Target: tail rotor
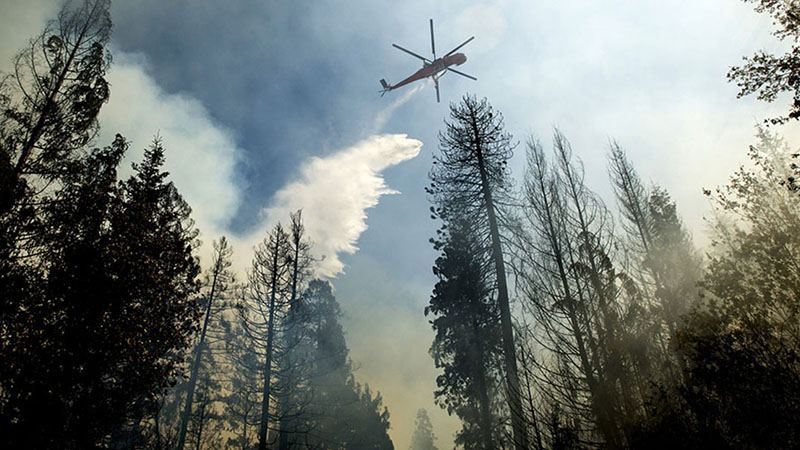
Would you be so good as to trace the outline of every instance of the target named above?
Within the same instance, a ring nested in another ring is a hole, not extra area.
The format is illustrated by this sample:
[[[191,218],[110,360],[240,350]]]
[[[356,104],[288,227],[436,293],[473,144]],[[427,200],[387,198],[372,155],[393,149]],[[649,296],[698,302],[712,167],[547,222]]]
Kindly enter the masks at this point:
[[[382,89],[380,92],[382,97],[386,92],[391,91],[392,87],[391,85],[387,83],[385,79],[381,79],[380,81],[381,87],[382,85]]]

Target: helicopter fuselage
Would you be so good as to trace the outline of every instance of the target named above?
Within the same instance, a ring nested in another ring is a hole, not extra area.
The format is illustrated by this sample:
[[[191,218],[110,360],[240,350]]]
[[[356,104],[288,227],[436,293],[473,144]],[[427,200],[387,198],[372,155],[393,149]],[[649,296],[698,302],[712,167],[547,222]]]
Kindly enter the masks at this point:
[[[418,80],[431,77],[438,78],[448,67],[462,65],[467,59],[463,53],[455,53],[445,57],[436,59],[431,62],[427,62],[423,63],[423,67],[416,72],[405,79],[391,86],[390,90],[398,88]]]

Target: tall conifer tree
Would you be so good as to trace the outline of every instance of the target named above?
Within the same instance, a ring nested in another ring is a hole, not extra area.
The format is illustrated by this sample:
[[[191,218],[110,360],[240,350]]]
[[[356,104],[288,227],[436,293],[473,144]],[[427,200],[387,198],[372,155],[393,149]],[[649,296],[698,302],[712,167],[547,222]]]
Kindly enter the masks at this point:
[[[504,129],[502,115],[491,107],[487,100],[466,96],[460,103],[451,105],[451,121],[445,123],[445,130],[440,133],[440,154],[434,157],[434,166],[430,174],[432,183],[428,191],[435,206],[434,212],[447,224],[456,217],[467,218],[475,227],[480,239],[485,242],[485,253],[481,256],[491,268],[498,306],[502,336],[503,363],[507,403],[512,426],[514,446],[519,450],[528,448],[528,438],[523,416],[512,319],[501,232],[501,208],[507,195],[509,184],[507,162],[512,155],[513,147],[510,136]]]

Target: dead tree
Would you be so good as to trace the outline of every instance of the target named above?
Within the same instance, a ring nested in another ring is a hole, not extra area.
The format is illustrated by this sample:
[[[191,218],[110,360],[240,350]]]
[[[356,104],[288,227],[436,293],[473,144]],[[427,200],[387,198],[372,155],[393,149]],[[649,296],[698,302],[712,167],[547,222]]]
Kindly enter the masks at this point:
[[[286,292],[286,285],[289,269],[284,258],[288,241],[288,237],[282,226],[278,223],[255,250],[255,254],[249,278],[244,306],[241,310],[245,330],[253,345],[258,348],[262,362],[261,375],[262,380],[261,399],[261,407],[258,438],[259,450],[266,450],[267,444],[269,423],[272,417],[271,406],[274,382],[274,352],[276,331],[276,324],[281,314],[278,309]]]
[[[257,249],[250,276],[242,316],[245,331],[259,352],[262,365],[261,417],[259,423],[259,448],[266,448],[268,444],[283,449],[289,448],[293,442],[301,440],[298,436],[307,432],[302,424],[306,419],[306,408],[312,395],[308,388],[308,379],[311,368],[311,350],[307,344],[310,338],[302,302],[302,294],[312,261],[309,255],[310,245],[307,241],[300,211],[291,215],[291,228],[286,232],[280,224],[276,226],[265,240]]]
[[[574,417],[573,423],[593,423],[606,445],[615,448],[625,447],[624,426],[642,413],[640,366],[643,362],[636,358],[635,335],[631,330],[642,320],[641,299],[636,283],[619,266],[615,252],[619,245],[614,235],[611,217],[603,204],[584,184],[582,168],[572,157],[569,142],[557,131],[554,140],[555,167],[550,167],[539,142],[531,140],[528,144],[528,167],[525,179],[522,215],[524,232],[519,233],[515,264],[519,281],[518,287],[526,299],[526,310],[535,318],[536,332],[530,335],[544,355],[536,362],[537,372],[551,404],[559,403],[559,414],[565,412]],[[586,443],[596,442],[592,430],[576,430]]]
[[[219,241],[214,243],[213,261],[209,276],[209,288],[204,307],[203,324],[199,335],[191,368],[190,376],[185,403],[179,426],[177,450],[183,450],[185,444],[187,427],[192,410],[196,385],[205,347],[206,336],[212,315],[215,300],[224,295],[232,279],[232,275],[229,270],[232,251],[229,246],[227,239],[223,236]]]
[[[305,409],[310,400],[311,394],[307,388],[311,363],[310,346],[304,345],[311,336],[307,331],[307,316],[301,303],[302,297],[300,293],[306,282],[311,267],[310,246],[306,239],[301,210],[290,215],[291,224],[286,259],[290,267],[289,278],[289,291],[286,322],[284,333],[285,338],[281,361],[281,379],[282,390],[279,400],[279,427],[278,450],[288,450],[294,442],[301,440],[298,436],[308,431],[302,426],[303,418],[307,413]]]

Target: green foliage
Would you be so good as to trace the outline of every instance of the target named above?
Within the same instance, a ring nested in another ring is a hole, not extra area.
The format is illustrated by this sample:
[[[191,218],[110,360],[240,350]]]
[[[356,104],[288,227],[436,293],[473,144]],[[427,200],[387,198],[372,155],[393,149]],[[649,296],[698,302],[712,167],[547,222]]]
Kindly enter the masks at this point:
[[[800,5],[793,1],[777,0],[743,0],[750,3],[756,3],[756,12],[769,14],[778,28],[773,34],[780,40],[790,42],[792,46],[789,52],[782,55],[775,55],[761,50],[750,57],[744,57],[744,65],[731,68],[727,75],[729,81],[735,82],[740,89],[739,97],[757,93],[757,99],[769,102],[775,101],[782,93],[792,93],[792,101],[787,115],[767,120],[770,123],[779,124],[800,118],[800,48],[797,44],[800,39]]]
[[[501,339],[499,314],[491,283],[491,277],[482,261],[483,250],[480,241],[470,230],[467,220],[453,221],[448,228],[440,233],[439,240],[434,242],[434,247],[441,251],[433,270],[437,280],[429,305],[425,309],[426,316],[432,316],[431,324],[436,334],[430,351],[436,365],[443,372],[437,378],[436,402],[450,413],[458,415],[463,425],[456,438],[456,443],[467,448],[491,448],[504,440],[500,406],[497,401],[501,394],[499,359],[501,355]]]
[[[142,164],[135,166],[135,174],[125,182],[116,183],[116,167],[126,149],[127,143],[119,135],[111,147],[91,152],[87,158],[72,163],[62,188],[56,192],[43,209],[42,222],[47,225],[37,237],[37,247],[43,250],[38,258],[36,295],[27,294],[29,302],[19,305],[18,315],[4,319],[4,369],[1,378],[4,396],[2,407],[4,438],[9,449],[17,446],[46,447],[57,441],[60,448],[90,448],[100,445],[110,433],[145,414],[146,406],[179,374],[180,358],[176,358],[189,344],[196,327],[198,310],[194,298],[199,267],[192,254],[196,232],[189,217],[189,209],[161,170],[164,149],[156,142],[148,150]],[[13,285],[4,291],[15,295]],[[44,413],[50,420],[39,420]]]
[[[311,319],[315,351],[312,361],[314,368],[310,383],[313,394],[307,408],[308,432],[307,445],[312,448],[337,449],[394,449],[388,434],[389,424],[389,412],[383,405],[380,393],[373,394],[368,385],[362,385],[356,382],[352,372],[343,330],[339,321],[341,314],[340,307],[333,294],[331,285],[326,281],[312,280],[303,296],[303,302]]]
[[[488,392],[492,383],[489,378],[498,372],[504,376],[506,410],[511,422],[514,447],[520,450],[528,446],[527,431],[523,423],[515,343],[501,228],[504,223],[504,207],[510,199],[509,191],[511,186],[507,164],[513,153],[512,136],[504,130],[503,116],[484,99],[479,100],[472,96],[464,96],[460,102],[450,105],[450,121],[445,121],[445,130],[439,133],[439,154],[435,155],[430,175],[431,185],[426,190],[430,197],[432,217],[443,219],[442,231],[457,225],[464,230],[459,233],[472,234],[474,241],[480,243],[469,248],[471,263],[480,266],[480,278],[472,281],[491,288],[498,321],[498,337],[501,350],[499,361],[495,352],[483,354],[486,348],[478,347],[465,365],[477,363],[476,373],[468,375],[458,368],[452,373],[444,373],[437,382],[444,398],[462,397],[457,403],[463,403],[463,393],[446,392],[460,382],[447,379],[456,372],[462,372],[457,376],[470,378],[478,387],[460,387],[455,390],[476,390],[468,395],[477,401],[472,407],[461,411],[460,416],[473,415],[466,423],[461,436],[468,441],[486,447],[498,444],[500,437],[492,434],[503,426],[491,420],[493,403],[500,397]],[[444,340],[437,338],[432,347],[433,356],[451,359],[453,366],[460,364],[459,359],[467,353],[456,356],[445,354],[455,349],[447,349],[441,352],[435,348]],[[475,329],[492,320],[494,316],[486,315],[482,317],[473,316],[469,320],[478,321],[461,325]],[[475,302],[485,302],[486,292],[471,292]],[[455,310],[447,308],[433,313],[442,316],[452,314]],[[452,363],[441,358],[436,365],[446,369]],[[452,413],[456,412],[454,404],[441,403]],[[491,375],[486,372],[486,366],[494,365]],[[475,395],[489,396],[479,401]],[[434,291],[433,300],[440,296]],[[434,241],[434,247],[441,246]]]
[[[792,171],[788,159],[789,153],[782,141],[761,130],[759,145],[751,148],[752,168],[742,168],[734,174],[729,184],[712,194],[717,214],[711,223],[714,231],[713,250],[702,285],[704,289],[704,299],[685,319],[685,325],[678,331],[675,346],[682,368],[682,381],[657,387],[651,397],[651,417],[642,425],[639,436],[641,449],[659,440],[662,448],[679,445],[684,448],[792,448],[800,444],[799,426],[800,408],[800,355],[797,298],[800,293],[800,271],[795,263],[800,244],[800,216],[796,194],[786,182]]]

